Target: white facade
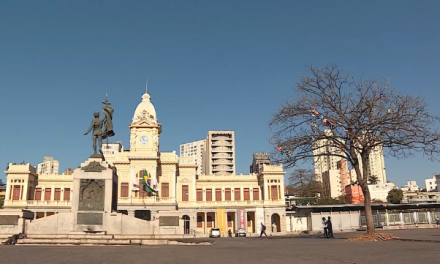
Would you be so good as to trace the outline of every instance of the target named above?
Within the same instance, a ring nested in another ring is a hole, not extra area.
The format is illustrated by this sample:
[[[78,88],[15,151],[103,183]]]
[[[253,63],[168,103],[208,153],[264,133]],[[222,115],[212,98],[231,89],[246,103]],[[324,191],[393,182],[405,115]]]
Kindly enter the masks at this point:
[[[416,181],[409,181],[408,180],[407,185],[401,187],[401,190],[404,192],[419,191],[419,189],[422,189],[417,185]]]
[[[426,191],[428,191],[429,192],[434,190],[438,188],[437,187],[436,176],[434,175],[433,177],[429,179],[425,179],[425,185]]]
[[[333,154],[344,154],[336,147],[331,147],[329,141],[325,139],[319,139],[314,142],[313,147],[314,160],[315,180],[321,182],[323,181],[322,176],[323,173],[329,170],[336,170],[338,161],[342,159],[341,157],[330,155]],[[331,133],[331,130],[326,130],[325,133]]]
[[[122,145],[118,140],[116,143],[104,143],[102,144],[102,148],[103,154],[105,158],[116,157],[117,157],[119,153],[124,151],[124,149]]]
[[[369,157],[369,162],[367,170],[367,175],[364,175],[364,178],[368,178],[372,176],[376,176],[378,179],[378,183],[383,184],[387,183],[387,182],[384,159],[383,150],[382,146],[378,146],[372,150]],[[362,161],[359,157],[360,166],[361,172],[362,170]]]
[[[58,174],[59,172],[59,162],[52,157],[46,156],[45,156],[43,160],[43,163],[38,164],[37,169],[37,174]]]
[[[341,179],[340,170],[328,170],[322,174],[322,178],[324,190],[324,196],[326,197],[337,198],[343,194],[342,190],[346,187],[341,185]]]
[[[384,184],[374,184],[368,185],[369,190],[371,198],[371,200],[379,200],[383,202],[386,202],[389,191],[390,191],[396,188],[395,184],[393,183],[388,183]]]
[[[183,157],[190,157],[194,158],[194,160],[197,166],[197,175],[201,175],[203,170],[203,157],[202,157],[204,145],[205,145],[205,140],[201,140],[192,142],[180,145],[180,156]]]

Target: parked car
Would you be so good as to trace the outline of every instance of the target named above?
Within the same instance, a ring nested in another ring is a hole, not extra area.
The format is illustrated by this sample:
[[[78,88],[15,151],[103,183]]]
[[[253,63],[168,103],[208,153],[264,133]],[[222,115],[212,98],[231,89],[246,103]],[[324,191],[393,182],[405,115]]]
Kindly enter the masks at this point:
[[[221,237],[220,233],[220,229],[218,228],[212,228],[210,232],[210,237],[213,238],[217,238]]]
[[[246,237],[246,233],[245,229],[241,228],[239,228],[237,232],[235,234],[236,237]]]

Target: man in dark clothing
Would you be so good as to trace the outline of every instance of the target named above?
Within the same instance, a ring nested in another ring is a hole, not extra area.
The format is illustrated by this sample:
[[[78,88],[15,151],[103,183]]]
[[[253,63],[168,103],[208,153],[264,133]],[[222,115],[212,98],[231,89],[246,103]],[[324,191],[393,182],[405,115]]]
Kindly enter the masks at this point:
[[[20,234],[15,234],[10,237],[4,242],[2,243],[5,245],[14,245],[16,244],[18,239],[20,238],[24,238],[23,234],[19,233]]]
[[[329,215],[327,222],[328,236],[330,238],[334,238],[333,233],[331,218]]]
[[[267,238],[267,235],[265,231],[266,229],[265,225],[262,223],[261,224],[261,230],[260,237],[262,237],[263,233]]]

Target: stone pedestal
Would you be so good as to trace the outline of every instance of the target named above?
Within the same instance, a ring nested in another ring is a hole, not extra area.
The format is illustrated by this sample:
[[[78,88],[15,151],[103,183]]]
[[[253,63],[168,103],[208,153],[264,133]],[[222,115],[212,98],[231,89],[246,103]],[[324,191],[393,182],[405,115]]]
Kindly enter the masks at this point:
[[[108,223],[107,218],[114,211],[116,211],[117,187],[117,177],[114,166],[113,168],[99,157],[91,157],[73,172],[73,188],[72,211],[74,218],[74,230],[79,231],[106,231]]]

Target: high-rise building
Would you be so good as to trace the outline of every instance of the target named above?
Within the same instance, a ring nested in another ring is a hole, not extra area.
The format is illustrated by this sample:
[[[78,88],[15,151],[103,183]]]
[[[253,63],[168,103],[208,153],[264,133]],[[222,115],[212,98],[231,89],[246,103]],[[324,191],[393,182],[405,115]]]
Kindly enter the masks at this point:
[[[235,140],[234,131],[209,131],[206,139],[203,151],[203,174],[208,175],[235,175]]]
[[[261,167],[262,169],[263,164],[271,165],[270,157],[269,157],[267,153],[262,152],[260,153],[254,153],[253,156],[253,161],[251,166],[250,167],[250,173],[259,174]]]
[[[116,143],[102,143],[102,148],[103,154],[105,158],[115,157],[118,156],[119,153],[124,151],[124,149],[122,145],[118,140]]]
[[[315,177],[316,180],[322,182],[322,174],[329,170],[336,170],[338,165],[337,165],[340,160],[346,160],[342,157],[346,155],[336,146],[332,146],[331,142],[325,138],[316,140],[313,144],[314,161]],[[382,146],[376,146],[371,152],[369,157],[369,161],[367,165],[367,175],[364,175],[365,179],[375,175],[378,179],[378,184],[383,184],[387,182],[383,152]],[[363,165],[359,154],[358,159],[360,163],[360,170],[363,171]],[[331,133],[331,130],[326,130],[325,133]]]
[[[59,170],[59,162],[52,157],[46,156],[44,156],[43,163],[38,164],[37,169],[37,174],[58,174]]]
[[[70,168],[67,168],[63,174],[64,175],[73,175],[74,169]]]
[[[203,172],[203,158],[202,160],[203,149],[205,144],[205,140],[201,140],[192,142],[180,145],[180,157],[193,157],[195,162],[197,166],[197,170],[196,171],[197,175],[201,175]]]
[[[315,180],[321,182],[323,181],[322,176],[323,173],[330,170],[337,170],[337,163],[343,158],[335,155],[336,154],[343,154],[341,150],[337,147],[331,146],[330,141],[326,139],[317,139],[313,144],[314,164],[315,176]],[[331,133],[331,130],[326,130],[325,133]]]

